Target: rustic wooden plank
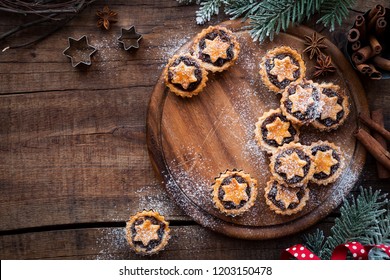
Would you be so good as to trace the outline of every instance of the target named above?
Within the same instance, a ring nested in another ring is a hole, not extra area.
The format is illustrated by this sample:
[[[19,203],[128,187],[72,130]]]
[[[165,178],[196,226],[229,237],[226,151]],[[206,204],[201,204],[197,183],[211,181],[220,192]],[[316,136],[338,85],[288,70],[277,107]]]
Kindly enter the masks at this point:
[[[50,231],[0,236],[0,259],[278,259],[282,250],[295,244],[302,242],[302,233],[294,236],[266,241],[256,241],[233,239],[206,229],[198,225],[171,226],[171,239],[166,249],[157,255],[150,257],[139,256],[130,251],[125,239],[125,234],[124,227],[109,228],[72,229],[68,230]],[[334,218],[329,218],[317,226],[328,234]],[[313,228],[304,232],[313,232]]]
[[[136,85],[147,85],[152,86],[156,81],[162,66],[175,50],[186,41],[189,35],[193,35],[202,28],[196,24],[188,25],[188,20],[195,17],[195,7],[187,6],[180,8],[172,1],[151,1],[146,5],[141,5],[145,1],[135,1],[130,4],[124,3],[111,7],[120,11],[118,22],[107,32],[100,30],[96,27],[96,20],[95,13],[100,5],[96,3],[92,8],[88,8],[61,30],[40,43],[28,48],[18,49],[11,49],[1,54],[0,67],[0,93],[19,93],[62,90],[109,89],[132,87]],[[67,46],[67,37],[79,38],[83,35],[88,35],[90,43],[98,48],[98,52],[92,58],[92,66],[86,71],[82,71],[72,68],[68,58],[61,54]],[[140,49],[136,51],[126,52],[117,41],[121,27],[126,27],[135,24],[137,31],[144,35]],[[34,33],[26,33],[22,39],[27,41],[33,37]],[[4,48],[7,44],[1,44],[0,48]],[[178,15],[174,17],[166,16],[172,14]]]
[[[77,222],[124,220],[133,212],[147,208],[157,208],[168,216],[180,218],[182,212],[175,207],[156,178],[150,164],[145,142],[145,122],[148,99],[150,88],[138,87],[127,90],[62,92],[52,92],[23,95],[9,95],[0,97],[0,116],[3,121],[0,126],[0,148],[2,155],[0,159],[0,230],[56,224],[65,224]]]

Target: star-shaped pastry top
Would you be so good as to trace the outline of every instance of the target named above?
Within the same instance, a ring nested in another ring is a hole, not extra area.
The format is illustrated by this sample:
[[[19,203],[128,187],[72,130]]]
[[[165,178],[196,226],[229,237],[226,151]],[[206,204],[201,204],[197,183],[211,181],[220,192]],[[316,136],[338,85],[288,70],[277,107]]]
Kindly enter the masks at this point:
[[[172,83],[179,84],[181,84],[184,89],[188,88],[190,84],[197,81],[195,74],[196,67],[194,66],[188,66],[182,61],[176,66],[174,66],[169,68],[172,72],[173,74]]]
[[[312,87],[306,88],[301,87],[301,85],[298,85],[294,94],[290,95],[289,98],[292,103],[292,107],[291,109],[292,113],[297,112],[303,112],[301,113],[307,112],[309,106],[313,105],[315,102],[312,95],[313,89]]]
[[[202,53],[207,54],[209,55],[212,62],[213,63],[215,63],[219,58],[226,59],[227,57],[227,51],[230,46],[230,43],[222,41],[220,37],[221,36],[218,36],[214,38],[214,40],[205,39],[205,42],[206,46],[203,50]]]
[[[150,242],[150,241],[159,239],[158,235],[158,231],[160,227],[159,225],[154,225],[149,219],[145,219],[143,223],[135,226],[136,234],[134,238],[134,241],[141,241],[144,246],[147,246]]]
[[[131,49],[132,48],[139,48],[139,42],[142,38],[142,35],[136,32],[136,30],[134,26],[132,26],[128,29],[121,28],[121,35],[118,39],[118,42],[121,43],[126,51]]]
[[[279,158],[280,165],[277,171],[281,173],[285,173],[287,177],[288,180],[292,179],[295,175],[296,176],[304,177],[304,172],[303,167],[308,163],[305,161],[300,159],[297,153],[294,151],[291,155],[287,155]]]
[[[321,99],[321,100],[323,103],[323,105],[320,118],[323,120],[329,118],[331,118],[333,120],[337,120],[337,114],[344,109],[343,108],[340,104],[337,103],[338,99],[338,97],[337,96],[331,97],[326,96],[328,95],[322,94]]]
[[[234,203],[235,205],[239,205],[241,201],[248,201],[248,196],[246,192],[247,184],[245,183],[240,183],[234,178],[233,178],[230,183],[229,185],[223,185],[222,188],[225,194],[223,198],[223,201],[230,201]]]
[[[290,126],[290,122],[284,122],[278,117],[271,123],[266,125],[267,131],[268,131],[267,138],[267,139],[271,140],[275,140],[279,145],[281,145],[284,138],[292,137],[289,131],[288,130]]]
[[[75,67],[79,65],[80,64],[91,65],[91,56],[95,53],[97,49],[88,43],[88,41],[87,36],[84,35],[84,36],[77,40],[73,38],[69,37],[68,39],[69,47],[64,50],[63,54],[71,59],[72,66]]]
[[[333,158],[332,152],[334,152],[332,150],[328,150],[324,152],[322,151],[318,151],[315,156],[314,163],[315,161],[315,173],[319,173],[322,172],[328,175],[330,175],[331,171],[331,167],[338,163],[338,161],[337,160]]]
[[[294,76],[293,75],[295,71],[299,69],[299,67],[292,62],[291,57],[287,56],[285,58],[281,59],[275,58],[274,61],[274,67],[270,70],[270,74],[277,76],[278,83],[279,82],[281,82],[286,79],[290,80],[294,80]]]
[[[284,202],[283,203],[286,209],[293,203],[299,203],[299,200],[297,194],[298,193],[300,189],[299,188],[295,188],[285,187],[278,186],[277,194],[275,198],[278,201]]]

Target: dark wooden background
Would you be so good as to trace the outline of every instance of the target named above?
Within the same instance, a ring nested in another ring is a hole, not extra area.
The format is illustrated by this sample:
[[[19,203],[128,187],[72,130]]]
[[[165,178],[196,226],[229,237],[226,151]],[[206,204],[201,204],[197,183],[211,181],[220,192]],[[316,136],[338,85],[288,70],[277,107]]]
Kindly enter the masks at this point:
[[[167,60],[179,47],[204,27],[195,25],[195,6],[181,6],[174,0],[136,0],[132,1],[119,0],[115,1],[97,1],[55,34],[33,46],[0,52],[0,259],[138,259],[142,258],[165,259],[278,259],[281,250],[302,241],[302,233],[280,239],[265,241],[253,241],[234,239],[215,233],[196,224],[179,209],[166,193],[150,163],[145,138],[145,128],[147,108],[151,92]],[[124,238],[124,225],[129,216],[145,208],[157,210],[166,216],[172,226],[172,238],[165,251],[152,257],[140,257],[130,251]],[[98,51],[93,57],[92,66],[87,69],[74,69],[62,52],[67,46],[67,37],[78,38],[85,34]],[[386,128],[390,128],[390,80],[374,81],[361,77],[371,109],[384,108]],[[370,187],[390,193],[389,180],[377,180],[375,160],[369,155],[364,170],[356,186]],[[133,25],[144,35],[139,51],[125,52],[116,41],[122,27]],[[108,32],[97,28],[95,12],[108,2],[112,9],[119,12],[119,20]],[[338,44],[341,36],[351,25],[357,13],[352,11],[348,20],[332,34],[313,23],[307,26],[322,32]],[[26,19],[0,12],[0,33],[22,22]],[[339,213],[335,212],[305,232],[309,232],[318,227],[328,233]],[[0,50],[12,42],[19,43],[34,37],[38,31],[32,30],[0,44]],[[388,5],[388,1],[358,0],[355,10],[366,11],[378,3]],[[214,24],[229,19],[220,14],[209,23]]]

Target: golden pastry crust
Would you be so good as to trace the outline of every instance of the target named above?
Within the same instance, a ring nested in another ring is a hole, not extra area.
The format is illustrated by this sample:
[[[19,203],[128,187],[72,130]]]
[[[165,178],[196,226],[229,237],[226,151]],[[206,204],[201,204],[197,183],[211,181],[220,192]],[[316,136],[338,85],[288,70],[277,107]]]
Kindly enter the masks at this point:
[[[307,184],[312,177],[315,169],[313,158],[311,155],[309,147],[302,145],[299,143],[291,143],[282,146],[275,151],[272,155],[270,161],[270,169],[271,173],[277,181],[290,187],[295,187]]]
[[[168,62],[164,70],[164,78],[166,86],[174,93],[179,96],[184,97],[191,97],[198,94],[202,91],[205,86],[208,79],[207,75],[208,73],[199,60],[189,54],[184,54],[182,55],[176,55],[171,58]]]
[[[214,72],[221,72],[227,69],[233,65],[237,59],[240,51],[240,45],[235,35],[231,31],[224,27],[218,26],[210,26],[197,35],[193,43],[191,50],[192,54],[199,59],[207,70]]]
[[[326,185],[332,183],[338,179],[341,174],[345,164],[345,160],[339,147],[333,143],[326,141],[318,141],[311,144],[310,148],[313,159],[315,166],[315,170],[313,175],[311,181],[319,185]]]
[[[220,212],[231,216],[235,216],[243,214],[253,206],[257,196],[257,181],[248,174],[242,171],[234,170],[231,171],[227,170],[225,172],[220,174],[220,176],[216,178],[214,183],[212,186],[212,197],[214,205]]]
[[[321,94],[321,90],[318,84],[310,80],[304,80],[299,83],[291,83],[283,92],[280,105],[282,112],[289,120],[295,124],[300,125],[307,125],[311,123],[320,115],[321,109],[322,104],[320,98]]]
[[[299,139],[299,127],[293,124],[282,114],[280,108],[274,109],[264,113],[258,120],[258,121],[255,125],[255,135],[258,145],[265,151],[269,153],[273,153],[277,148],[289,143],[293,142],[297,142]]]
[[[350,111],[349,108],[349,102],[348,97],[345,92],[341,90],[339,86],[332,83],[324,83],[319,85],[321,90],[321,94],[320,97],[322,105],[321,113],[315,120],[312,124],[315,127],[323,131],[328,131],[336,129],[344,123],[348,116]]]
[[[277,93],[282,92],[290,83],[295,82],[301,82],[305,76],[306,72],[306,67],[301,55],[295,50],[287,46],[281,46],[268,51],[262,59],[260,66],[260,74],[265,85],[271,90]]]
[[[170,232],[169,223],[158,212],[152,211],[145,211],[139,212],[130,218],[126,225],[126,238],[131,249],[135,251],[138,254],[145,255],[149,255],[154,254],[164,249],[168,242],[170,238]]]
[[[310,192],[306,185],[301,185],[294,188],[288,187],[288,186],[277,181],[275,178],[271,177],[271,179],[267,182],[267,186],[264,188],[265,192],[264,196],[266,200],[266,203],[270,208],[272,210],[278,214],[285,215],[291,215],[295,214],[299,212],[305,207],[306,203],[309,199],[309,194]]]

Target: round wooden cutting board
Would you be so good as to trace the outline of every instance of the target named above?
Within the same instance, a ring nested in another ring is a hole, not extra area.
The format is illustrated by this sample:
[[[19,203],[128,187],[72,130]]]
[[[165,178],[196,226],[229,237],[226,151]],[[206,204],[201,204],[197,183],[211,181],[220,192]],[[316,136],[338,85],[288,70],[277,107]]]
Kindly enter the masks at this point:
[[[359,112],[368,112],[367,103],[363,89],[355,73],[340,51],[328,40],[324,40],[328,47],[325,52],[331,57],[338,71],[326,77],[313,79],[316,83],[331,82],[340,86],[349,96],[351,113],[343,126],[332,132],[322,132],[310,127],[302,127],[300,142],[306,144],[320,140],[329,140],[342,148],[346,161],[346,167],[341,177],[333,184],[325,186],[310,185],[310,198],[303,211],[291,216],[277,215],[265,204],[264,189],[270,176],[268,155],[260,150],[254,138],[255,123],[264,112],[279,107],[280,96],[269,91],[262,82],[259,72],[259,67],[262,57],[268,50],[278,46],[287,45],[303,53],[304,45],[304,35],[312,36],[313,30],[301,26],[292,29],[275,37],[274,41],[261,44],[253,41],[248,32],[244,30],[244,24],[237,21],[221,23],[235,33],[241,46],[241,52],[235,65],[222,73],[210,74],[206,88],[197,96],[187,99],[176,96],[167,89],[161,76],[154,89],[150,100],[147,123],[147,140],[150,156],[155,169],[161,176],[167,190],[184,212],[200,224],[218,232],[234,237],[250,239],[266,239],[275,238],[295,233],[308,227],[327,215],[339,205],[347,193],[352,189],[365,162],[365,151],[357,142],[353,135],[358,125],[357,116]],[[230,217],[220,213],[214,208],[211,197],[211,186],[215,177],[226,170],[234,168],[243,170],[258,180],[259,193],[255,205],[243,215],[238,217]],[[312,80],[314,69],[314,62],[309,60],[307,55],[303,54],[307,69],[306,77]],[[191,45],[191,40],[181,48],[177,53],[186,53]]]

